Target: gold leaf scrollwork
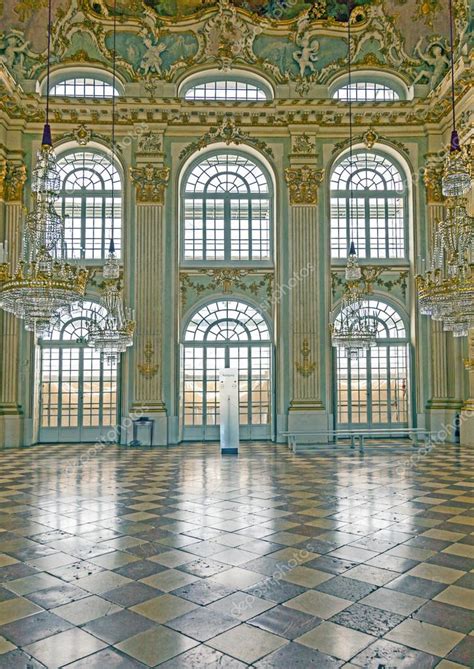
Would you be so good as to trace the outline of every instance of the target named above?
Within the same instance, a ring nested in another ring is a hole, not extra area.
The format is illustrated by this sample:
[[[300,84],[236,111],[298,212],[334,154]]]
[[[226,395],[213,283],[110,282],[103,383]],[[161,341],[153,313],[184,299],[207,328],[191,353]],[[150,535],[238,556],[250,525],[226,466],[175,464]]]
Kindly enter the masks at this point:
[[[442,161],[436,161],[428,159],[423,171],[423,179],[426,190],[426,197],[427,203],[431,204],[442,203],[444,199],[442,192],[442,179],[444,167]]]
[[[306,166],[294,168],[287,168],[285,171],[286,180],[289,187],[290,205],[315,205],[318,201],[318,189],[324,177],[324,169],[316,169]]]
[[[137,202],[163,204],[165,188],[169,179],[170,169],[167,167],[154,167],[150,162],[142,167],[130,168],[130,173],[131,179],[135,186],[136,190]]]
[[[313,374],[316,368],[316,363],[312,361],[310,356],[311,352],[308,339],[306,337],[303,341],[301,349],[302,362],[295,362],[296,371],[304,377],[308,377]]]
[[[26,165],[17,165],[11,164],[7,162],[6,165],[6,169],[3,175],[3,196],[5,201],[21,201],[23,194],[23,187],[25,183],[27,175]]]
[[[153,365],[152,362],[155,352],[153,348],[152,342],[148,340],[145,346],[144,351],[144,356],[145,362],[137,365],[139,371],[141,375],[148,379],[153,378],[157,374],[159,367],[158,365]]]

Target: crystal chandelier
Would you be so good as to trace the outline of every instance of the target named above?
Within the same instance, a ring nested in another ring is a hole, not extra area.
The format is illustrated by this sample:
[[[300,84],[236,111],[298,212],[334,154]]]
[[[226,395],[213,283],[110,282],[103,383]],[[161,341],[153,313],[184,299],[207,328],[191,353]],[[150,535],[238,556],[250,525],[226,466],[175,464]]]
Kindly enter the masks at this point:
[[[26,329],[40,335],[49,330],[52,321],[59,311],[81,300],[84,295],[88,278],[88,270],[66,262],[66,249],[64,241],[64,222],[55,210],[55,202],[60,192],[60,180],[53,148],[49,120],[49,92],[51,33],[51,0],[48,7],[48,46],[47,69],[46,120],[44,127],[41,147],[37,154],[36,166],[32,174],[32,193],[33,205],[24,222],[22,254],[16,263],[15,269],[10,269],[6,252],[2,253],[0,268],[0,307],[24,321]]]
[[[423,275],[416,278],[421,313],[443,323],[443,330],[452,332],[455,337],[467,336],[470,328],[474,326],[474,219],[467,212],[467,195],[471,187],[471,178],[468,159],[460,144],[456,126],[454,86],[454,50],[452,0],[449,3],[450,14],[451,80],[452,130],[449,154],[446,159],[442,181],[442,191],[446,199],[444,220],[440,221],[434,235],[432,256],[429,270]]]
[[[99,320],[95,314],[89,324],[88,333],[88,344],[99,352],[107,361],[109,365],[113,365],[118,361],[120,354],[133,344],[133,337],[135,326],[132,313],[124,308],[122,292],[120,288],[120,268],[115,253],[114,244],[112,240],[109,249],[109,255],[103,269],[103,275],[105,287],[101,303],[107,313],[105,317]]]
[[[345,275],[346,283],[340,312],[337,317],[332,319],[331,329],[332,341],[333,346],[342,350],[349,359],[357,359],[362,353],[376,345],[377,325],[371,313],[362,288],[362,273],[357,261],[355,246],[352,241],[346,268]]]
[[[345,273],[345,287],[342,300],[341,311],[337,317],[332,316],[330,328],[333,346],[343,351],[349,359],[357,359],[361,353],[374,346],[376,342],[377,328],[376,323],[370,312],[368,304],[364,299],[364,293],[361,268],[358,263],[354,241],[351,241]],[[348,88],[351,92],[352,76],[351,47],[351,0],[348,0],[348,31],[347,35],[348,49]],[[353,133],[352,100],[350,93],[348,97],[349,109],[349,161],[352,166],[353,160]],[[351,226],[353,218],[352,212],[353,196],[352,186],[349,195],[349,225]]]
[[[135,325],[131,311],[124,307],[122,291],[120,287],[120,270],[119,263],[116,257],[114,243],[112,238],[109,248],[109,254],[103,269],[104,291],[101,302],[107,313],[104,319],[99,321],[96,316],[90,321],[88,331],[88,344],[100,353],[107,361],[109,365],[115,365],[119,360],[122,353],[133,344]],[[113,46],[113,80],[114,86],[116,79],[116,21],[115,0],[114,1]],[[112,159],[115,160],[115,85],[112,97]],[[114,194],[114,185],[112,181],[112,220],[114,220],[115,199]]]

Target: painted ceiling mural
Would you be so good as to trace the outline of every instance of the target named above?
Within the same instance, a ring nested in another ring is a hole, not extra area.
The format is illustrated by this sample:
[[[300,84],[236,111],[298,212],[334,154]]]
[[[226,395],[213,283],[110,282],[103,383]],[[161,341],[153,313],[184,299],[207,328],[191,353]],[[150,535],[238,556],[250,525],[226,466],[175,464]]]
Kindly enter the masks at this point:
[[[226,71],[239,64],[254,64],[267,72],[276,83],[295,82],[297,95],[306,95],[313,84],[324,83],[345,66],[347,45],[345,23],[347,13],[345,0],[319,0],[309,3],[298,0],[163,0],[117,0],[119,27],[117,38],[118,65],[125,78],[131,81],[146,80],[152,89],[154,80],[172,81],[176,73],[192,66],[211,65]],[[387,67],[405,74],[408,83],[429,84],[432,88],[440,81],[448,66],[447,35],[447,2],[443,0],[353,0],[353,61],[356,66]],[[111,60],[112,0],[54,0],[53,59],[55,63],[77,62],[109,65]],[[36,79],[43,71],[46,30],[38,30],[39,25],[47,25],[47,0],[3,0],[3,12],[0,19],[0,59],[16,80]],[[468,0],[455,0],[457,29],[466,32]]]

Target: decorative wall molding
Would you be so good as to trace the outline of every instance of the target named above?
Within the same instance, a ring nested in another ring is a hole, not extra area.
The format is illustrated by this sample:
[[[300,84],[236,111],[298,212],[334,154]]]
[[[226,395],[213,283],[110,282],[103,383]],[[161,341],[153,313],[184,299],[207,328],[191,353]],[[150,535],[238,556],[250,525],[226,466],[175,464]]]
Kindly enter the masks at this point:
[[[286,181],[289,187],[290,205],[316,205],[318,201],[318,189],[324,177],[324,169],[316,169],[306,166],[301,167],[294,167],[286,168],[285,173]]]
[[[217,268],[211,269],[203,273],[192,273],[184,271],[180,273],[180,286],[182,306],[186,306],[189,289],[193,290],[199,296],[208,291],[219,291],[225,294],[232,294],[235,289],[243,292],[247,292],[254,296],[258,295],[259,291],[263,290],[267,298],[271,298],[273,293],[273,272],[256,272],[251,270],[235,269],[223,269]],[[245,277],[249,277],[251,281],[244,281]],[[255,274],[255,280],[251,280]],[[206,275],[208,279],[204,278]]]
[[[15,164],[6,160],[4,161],[0,161],[0,198],[7,202],[22,201],[23,197],[23,189],[27,176],[27,170],[25,164]]]
[[[423,180],[426,192],[426,200],[428,204],[439,204],[444,201],[444,197],[442,193],[442,184],[441,184],[444,168],[443,162],[438,154],[429,154],[425,156],[426,162],[423,171]]]
[[[316,363],[311,360],[311,351],[308,340],[306,337],[303,341],[301,349],[302,362],[295,361],[295,367],[298,373],[304,377],[308,377],[312,375],[316,368]]]
[[[362,277],[362,281],[364,284],[364,292],[369,295],[373,293],[374,287],[384,289],[388,292],[392,292],[394,288],[400,288],[404,300],[407,295],[408,286],[409,270],[393,268],[393,267],[361,265]],[[342,267],[338,270],[331,271],[331,282],[333,299],[335,297],[338,287],[345,285],[344,273],[346,268]],[[386,279],[382,278],[382,274],[394,274],[398,277],[394,279]]]
[[[273,159],[273,152],[263,140],[255,138],[244,132],[236,124],[234,118],[225,118],[220,126],[212,128],[206,133],[183,149],[180,154],[180,159],[183,159],[196,152],[216,142],[223,142],[227,145],[234,144],[238,145],[243,144],[250,145],[269,157]]]
[[[145,345],[144,350],[144,362],[137,365],[140,374],[146,378],[149,379],[153,378],[157,373],[160,365],[153,365],[152,361],[155,355],[155,352],[151,340],[148,340]]]
[[[170,168],[166,167],[154,167],[151,163],[147,163],[146,165],[134,168],[130,167],[130,174],[132,182],[135,185],[137,202],[142,203],[149,203],[164,204],[164,198],[165,188],[168,182],[170,173]]]

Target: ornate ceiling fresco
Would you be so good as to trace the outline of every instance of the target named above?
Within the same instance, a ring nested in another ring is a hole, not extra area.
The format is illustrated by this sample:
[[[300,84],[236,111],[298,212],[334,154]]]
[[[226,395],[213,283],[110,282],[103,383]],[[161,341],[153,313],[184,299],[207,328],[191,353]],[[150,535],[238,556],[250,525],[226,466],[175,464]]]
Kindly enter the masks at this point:
[[[146,89],[153,94],[160,82],[172,82],[191,68],[216,67],[224,71],[240,65],[253,65],[267,74],[275,84],[293,84],[295,98],[311,95],[312,87],[319,84],[327,85],[346,65],[347,44],[344,5],[340,0],[319,0],[310,6],[300,0],[274,0],[264,3],[259,0],[220,0],[216,3],[204,0],[117,0],[119,19],[117,42],[117,67],[124,80],[145,82]],[[434,89],[448,69],[447,2],[439,0],[355,0],[352,57],[355,67],[388,68],[404,77],[407,84],[425,84]],[[110,0],[56,0],[54,4],[53,46],[53,65],[72,63],[90,64],[109,69],[111,60],[113,18]],[[41,76],[45,65],[45,31],[37,28],[46,25],[46,0],[4,0],[3,15],[0,27],[5,31],[0,43],[0,60],[16,81],[34,80]],[[467,32],[468,0],[455,0],[457,34],[463,40]],[[283,20],[269,19],[278,9],[297,16]]]

